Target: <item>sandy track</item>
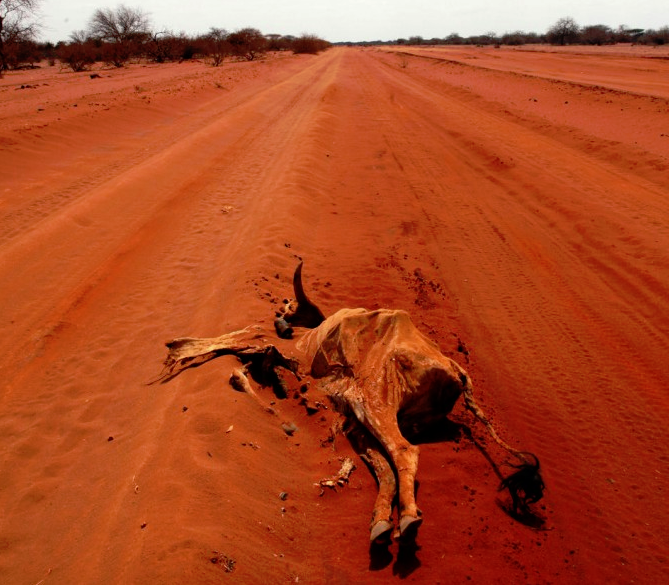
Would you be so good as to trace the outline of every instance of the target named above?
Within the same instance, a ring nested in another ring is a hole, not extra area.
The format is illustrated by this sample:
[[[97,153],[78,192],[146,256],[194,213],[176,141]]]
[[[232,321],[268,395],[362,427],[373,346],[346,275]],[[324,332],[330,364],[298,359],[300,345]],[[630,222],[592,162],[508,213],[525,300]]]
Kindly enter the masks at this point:
[[[7,116],[0,187],[2,374],[0,574],[4,582],[207,582],[221,579],[220,553],[236,559],[235,574],[242,582],[295,582],[387,581],[393,574],[424,582],[444,578],[490,582],[663,581],[667,576],[669,525],[664,499],[668,463],[664,358],[668,350],[666,304],[669,291],[667,170],[669,157],[666,96],[660,91],[631,95],[627,86],[594,94],[576,82],[565,58],[556,82],[507,70],[435,64],[434,56],[399,56],[385,52],[337,49],[315,58],[278,60],[161,80],[129,101],[122,82],[95,98],[109,106],[53,118],[39,131],[19,132]],[[466,440],[422,446],[419,503],[426,516],[416,557],[370,558],[364,546],[374,484],[362,468],[348,490],[319,498],[312,482],[335,471],[338,454],[319,447],[329,422],[309,419],[289,402],[277,404],[278,418],[226,388],[231,362],[213,362],[160,387],[143,385],[160,369],[164,340],[181,335],[214,335],[252,323],[270,324],[272,305],[287,293],[297,255],[304,258],[311,293],[327,314],[343,306],[406,308],[423,330],[470,370],[482,402],[506,437],[541,457],[550,490],[542,510],[550,530],[536,532],[510,520],[495,502],[496,478],[481,453]],[[605,61],[629,86],[641,87],[648,74]],[[286,438],[279,419],[297,420],[300,432]]]
[[[663,47],[651,47],[618,45],[610,47],[525,47],[497,49],[464,47],[460,49],[453,47],[436,48],[410,47],[392,47],[387,50],[403,54],[427,56],[464,65],[560,82],[568,82],[657,97],[669,98],[669,82],[666,77],[669,70],[667,50]]]

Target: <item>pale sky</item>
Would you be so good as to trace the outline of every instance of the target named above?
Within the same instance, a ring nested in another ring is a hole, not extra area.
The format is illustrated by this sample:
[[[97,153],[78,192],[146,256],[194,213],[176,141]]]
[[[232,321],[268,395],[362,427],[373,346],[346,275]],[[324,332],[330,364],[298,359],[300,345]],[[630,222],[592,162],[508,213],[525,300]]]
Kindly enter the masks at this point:
[[[213,26],[233,31],[248,26],[256,28],[266,34],[270,33],[299,35],[306,32],[317,35],[329,41],[391,40],[418,35],[424,38],[443,38],[454,32],[464,37],[492,32],[500,34],[517,30],[543,33],[561,17],[570,16],[580,25],[604,24],[616,29],[621,24],[635,28],[660,28],[669,24],[669,2],[662,0],[471,0],[455,2],[440,0],[246,0],[239,2],[220,0],[125,0],[127,6],[140,8],[149,14],[155,29],[192,34],[205,33]],[[116,0],[42,0],[43,40],[68,40],[71,32],[85,28],[90,17],[97,8],[114,8],[120,3]]]

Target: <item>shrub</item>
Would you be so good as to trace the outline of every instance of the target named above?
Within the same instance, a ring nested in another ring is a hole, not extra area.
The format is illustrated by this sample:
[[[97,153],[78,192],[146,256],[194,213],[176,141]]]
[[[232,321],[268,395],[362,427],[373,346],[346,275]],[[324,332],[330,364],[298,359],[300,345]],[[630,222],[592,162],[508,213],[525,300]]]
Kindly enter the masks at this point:
[[[611,44],[615,42],[615,36],[613,31],[608,27],[604,25],[593,25],[584,27],[581,31],[580,36],[581,42],[585,44],[598,45]]]
[[[501,43],[505,45],[512,45],[517,46],[524,45],[527,41],[527,34],[523,31],[506,32],[501,38]]]
[[[11,44],[5,48],[5,65],[8,69],[31,68],[36,66],[34,64],[41,60],[41,52],[37,44],[30,40],[23,40]]]
[[[328,42],[314,35],[304,34],[292,41],[292,51],[297,54],[307,53],[308,54],[316,54],[321,51],[326,50],[331,45]]]
[[[63,44],[58,47],[57,52],[58,57],[61,63],[66,63],[73,71],[78,72],[86,70],[89,66],[95,62],[95,47],[90,41],[82,42],[73,41],[67,44]]]
[[[227,39],[232,48],[233,54],[244,58],[250,61],[255,59],[259,54],[263,54],[267,49],[268,43],[266,39],[259,30],[252,28],[245,28],[229,35]]]
[[[191,59],[195,54],[200,53],[206,54],[199,39],[193,40],[183,33],[176,35],[170,31],[161,31],[153,35],[150,40],[143,45],[144,54],[150,59],[158,63],[164,63],[170,61],[181,61]]]
[[[639,42],[643,44],[647,44],[662,45],[669,44],[669,27],[666,26],[657,30],[648,30],[639,38]]]
[[[225,58],[233,53],[233,48],[228,39],[228,33],[223,29],[212,27],[208,35],[199,39],[202,50],[205,55],[209,57],[213,66],[218,66],[223,62]]]
[[[127,62],[131,54],[131,48],[128,44],[124,44],[119,42],[102,43],[100,49],[101,60],[105,62],[105,64],[114,66],[120,68]]]
[[[297,39],[291,35],[286,35],[270,34],[265,36],[268,42],[267,49],[269,51],[284,51],[292,49],[293,42]]]

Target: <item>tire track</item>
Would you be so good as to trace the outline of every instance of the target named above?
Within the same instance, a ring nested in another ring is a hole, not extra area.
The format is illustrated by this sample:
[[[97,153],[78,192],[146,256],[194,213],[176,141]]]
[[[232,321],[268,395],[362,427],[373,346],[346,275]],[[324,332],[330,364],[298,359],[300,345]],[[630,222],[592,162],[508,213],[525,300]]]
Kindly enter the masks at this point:
[[[589,580],[662,582],[666,575],[669,520],[661,505],[667,466],[663,357],[668,349],[662,307],[666,293],[666,190],[613,163],[608,164],[458,91],[451,92],[412,71],[389,67],[385,57],[366,51],[336,49],[307,62],[305,68],[231,109],[215,103],[173,130],[182,137],[89,191],[0,250],[0,269],[8,285],[0,299],[4,354],[0,462],[0,530],[4,538],[0,580],[17,580],[16,567],[30,567],[21,576],[37,583],[49,566],[63,582],[85,575],[98,582],[204,578],[210,551],[221,543],[239,562],[240,579],[307,572],[348,581],[386,582],[398,564],[370,572],[365,550],[321,545],[334,534],[343,543],[366,538],[366,508],[374,497],[356,483],[336,500],[309,498],[304,460],[332,463],[333,454],[299,452],[321,432],[313,420],[283,452],[285,436],[233,394],[221,392],[223,364],[195,369],[164,388],[144,388],[164,357],[159,341],[183,334],[209,336],[271,318],[270,306],[288,290],[296,255],[307,258],[311,292],[327,313],[345,306],[391,306],[409,310],[419,326],[470,369],[483,402],[502,434],[541,455],[550,489],[545,510],[554,531],[537,533],[507,519],[495,504],[494,477],[478,451],[465,441],[423,446],[420,496],[426,510],[416,579],[438,580],[448,560],[454,579],[581,582]],[[292,513],[277,512],[276,495],[289,477]],[[263,447],[245,455],[238,442],[249,438]]]
[[[254,174],[262,178],[273,165],[261,165],[259,156],[277,156],[277,164],[282,160],[281,147],[299,130],[301,122],[309,116],[309,109],[302,113],[296,106],[300,100],[308,100],[312,92],[299,90],[301,75],[317,75],[328,66],[319,61],[307,71],[296,74],[298,80],[284,81],[256,95],[221,118],[216,109],[208,124],[186,133],[187,137],[167,146],[162,145],[146,160],[93,188],[75,205],[69,205],[59,213],[51,215],[27,235],[14,243],[3,247],[0,257],[0,267],[12,276],[13,286],[0,290],[0,298],[6,309],[9,346],[5,349],[19,361],[29,360],[41,351],[42,340],[52,335],[69,307],[76,307],[103,276],[107,266],[113,264],[116,254],[129,254],[127,241],[134,247],[141,246],[141,232],[147,221],[155,230],[154,214],[163,217],[166,210],[193,200],[193,196],[213,184],[237,184],[241,188],[236,192],[249,196],[248,181]],[[268,123],[286,116],[286,112],[293,112],[290,119],[298,128],[282,137],[275,133],[279,150],[262,149]],[[29,346],[16,346],[11,331],[15,328],[31,331]],[[276,95],[285,95],[288,90],[292,92],[288,102],[272,103]],[[184,173],[179,162],[190,159],[189,171]],[[51,250],[47,257],[38,258],[41,249]],[[227,176],[230,162],[238,175]],[[258,191],[251,192],[250,202],[257,198]],[[14,293],[17,289],[26,291],[20,298]],[[45,305],[43,299],[51,299],[52,305]],[[87,243],[82,247],[79,238],[85,238]],[[188,155],[193,152],[199,153],[196,159]]]
[[[254,84],[248,89],[244,83],[233,91],[205,99],[199,96],[184,108],[180,106],[178,110],[159,100],[156,106],[134,105],[123,100],[130,88],[112,93],[120,93],[121,105],[116,104],[114,109],[96,117],[92,135],[85,138],[94,144],[90,149],[81,149],[77,141],[79,120],[49,130],[34,147],[39,158],[42,149],[49,153],[49,141],[58,140],[61,146],[61,156],[54,166],[31,173],[33,180],[29,183],[24,178],[20,181],[22,196],[4,207],[0,219],[0,245],[40,226],[40,221],[56,214],[110,179],[146,162],[158,152],[166,150],[197,132],[205,130],[215,120],[231,115],[256,95],[258,90]],[[85,175],[64,184],[60,177],[63,167],[79,167],[88,169]],[[268,79],[264,80],[265,89],[270,88],[295,72],[292,67],[279,73],[268,73]],[[143,112],[141,127],[137,127],[136,108]],[[99,149],[109,149],[108,157],[100,157]],[[118,121],[118,109],[125,111],[124,120]],[[179,78],[170,80],[172,84],[185,81]],[[217,83],[215,73],[210,73],[210,79]],[[261,67],[255,63],[248,66]],[[193,73],[185,79],[193,78]]]
[[[666,378],[660,366],[667,351],[666,322],[660,317],[667,294],[667,273],[657,271],[655,259],[663,259],[667,233],[654,219],[667,216],[666,199],[657,186],[642,181],[622,169],[613,169],[506,119],[433,90],[425,80],[372,63],[368,55],[364,98],[401,171],[408,169],[405,192],[413,194],[416,211],[407,210],[429,237],[424,252],[441,260],[440,283],[458,302],[459,320],[466,328],[487,387],[510,422],[522,426],[555,474],[556,498],[563,510],[562,522],[580,524],[585,515],[583,548],[603,533],[611,544],[609,551],[592,551],[595,560],[584,565],[591,572],[608,571],[612,578],[631,564],[639,571],[645,559],[660,571],[655,554],[641,543],[632,551],[622,535],[632,533],[634,524],[649,524],[658,539],[666,538],[666,520],[654,518],[661,475],[647,468],[645,453],[662,454],[666,405],[662,397]],[[658,470],[666,469],[666,458],[654,460]],[[634,489],[646,492],[646,501],[638,501]],[[605,512],[610,508],[625,510],[615,517]],[[634,232],[634,244],[625,246],[624,239]],[[610,551],[627,549],[619,558]],[[553,449],[544,443],[549,435]],[[506,387],[508,398],[498,393]]]
[[[8,346],[2,350],[19,357],[4,363],[2,405],[7,417],[0,427],[4,471],[21,459],[21,466],[8,474],[0,492],[4,516],[1,529],[13,543],[8,551],[23,558],[36,554],[59,566],[61,577],[87,571],[93,580],[114,581],[106,556],[138,560],[137,540],[116,541],[114,534],[127,533],[136,519],[137,492],[131,486],[151,484],[155,470],[179,466],[197,475],[202,473],[198,461],[175,461],[166,445],[178,444],[183,427],[168,425],[177,400],[187,400],[188,390],[178,394],[178,382],[166,392],[149,392],[142,385],[156,373],[163,355],[159,342],[186,330],[216,333],[244,317],[229,307],[236,290],[248,290],[241,273],[259,274],[273,261],[257,231],[266,231],[278,239],[293,210],[275,196],[311,149],[315,128],[321,117],[320,100],[337,72],[338,54],[326,54],[292,77],[260,92],[234,110],[151,157],[84,196],[81,209],[67,211],[64,218],[50,217],[50,223],[2,254],[6,269],[12,254],[33,265],[25,275],[15,275],[14,291],[23,287],[19,277],[34,280],[23,297],[13,301],[30,307],[30,313],[12,325],[34,337],[27,344]],[[99,249],[91,242],[100,236],[99,230],[81,230],[69,251],[63,233],[71,233],[70,215],[75,212],[92,218],[90,223],[109,230],[109,237]],[[72,268],[49,303],[49,278],[41,288],[35,280],[66,259]],[[62,535],[57,543],[49,534],[29,536],[39,517]],[[51,259],[39,258],[45,242],[63,242],[64,251]],[[129,192],[120,209],[115,201],[110,214],[109,200],[119,196],[119,185]],[[78,543],[95,532],[95,539],[85,554],[77,553]],[[108,435],[119,444],[110,457],[101,438]],[[185,168],[178,163],[189,150],[199,156]],[[267,311],[267,299],[257,300],[260,315]],[[41,503],[47,501],[54,507],[44,511]],[[36,390],[28,397],[25,388]]]

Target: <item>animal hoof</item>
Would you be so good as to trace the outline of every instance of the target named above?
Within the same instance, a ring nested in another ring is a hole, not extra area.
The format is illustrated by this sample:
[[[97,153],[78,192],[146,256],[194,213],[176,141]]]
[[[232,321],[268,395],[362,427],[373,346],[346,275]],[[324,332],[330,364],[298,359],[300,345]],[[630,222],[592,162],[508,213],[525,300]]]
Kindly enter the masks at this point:
[[[412,540],[416,537],[418,529],[422,523],[422,518],[418,517],[409,516],[405,516],[400,519],[399,526],[399,534],[401,540]]]
[[[392,522],[385,520],[381,520],[374,525],[371,529],[370,534],[370,541],[375,544],[381,544],[389,540],[390,540],[390,535],[393,529],[393,525]]]
[[[293,329],[287,321],[282,317],[277,317],[274,322],[274,326],[278,336],[283,339],[292,339],[294,333]]]

